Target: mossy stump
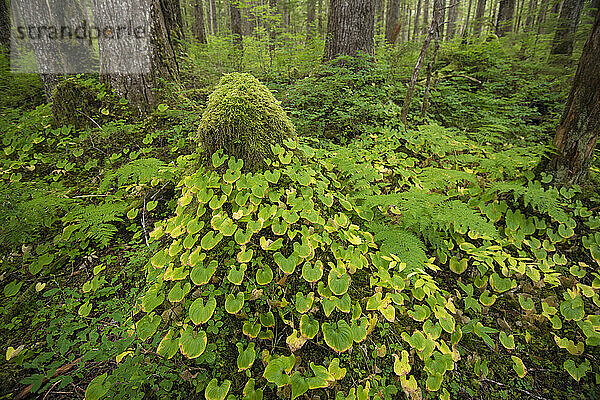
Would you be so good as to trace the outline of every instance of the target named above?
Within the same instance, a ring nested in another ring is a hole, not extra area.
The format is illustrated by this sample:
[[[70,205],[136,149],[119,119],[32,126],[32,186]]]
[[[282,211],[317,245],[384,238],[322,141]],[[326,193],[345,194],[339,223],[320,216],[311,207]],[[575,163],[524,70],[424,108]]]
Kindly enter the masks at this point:
[[[274,159],[270,145],[282,144],[284,140],[296,138],[295,128],[278,101],[274,97],[267,87],[260,82],[252,75],[244,73],[232,73],[222,77],[214,91],[209,97],[207,106],[203,114],[198,133],[198,137],[202,150],[209,159],[217,150],[222,149],[227,154],[243,160],[246,169],[255,170],[265,165],[265,158]]]

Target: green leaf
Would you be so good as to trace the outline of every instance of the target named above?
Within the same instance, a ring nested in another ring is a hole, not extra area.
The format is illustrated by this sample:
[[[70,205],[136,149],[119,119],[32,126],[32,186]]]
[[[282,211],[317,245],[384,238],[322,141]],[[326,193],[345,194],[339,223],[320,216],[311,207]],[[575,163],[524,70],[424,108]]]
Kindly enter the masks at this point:
[[[244,387],[243,392],[242,392],[244,396],[242,400],[263,400],[263,390],[261,389],[255,389],[255,380],[252,378],[250,378]]]
[[[573,360],[566,360],[563,364],[564,369],[577,381],[579,382],[582,377],[584,377],[591,368],[589,361],[586,358],[585,361],[578,366],[577,366]]]
[[[353,343],[353,336],[351,328],[346,321],[341,320],[336,323],[322,323],[322,330],[324,338],[327,345],[336,351],[341,353],[351,348]]]
[[[215,235],[214,231],[210,230],[205,234],[201,240],[201,245],[204,250],[209,250],[215,247],[223,238],[223,233],[219,232]]]
[[[208,384],[205,390],[205,396],[206,400],[224,400],[228,393],[230,389],[232,382],[226,379],[220,387],[216,378],[213,378]]]
[[[307,296],[304,296],[302,292],[297,292],[295,298],[295,306],[297,311],[302,314],[308,312],[312,307],[314,300],[314,292],[310,292]]]
[[[181,335],[179,339],[179,347],[182,354],[186,357],[190,359],[196,358],[203,354],[206,348],[207,342],[207,335],[205,331],[194,332],[191,326],[188,325],[186,328],[181,330]]]
[[[196,299],[191,305],[189,309],[189,316],[192,322],[197,325],[202,324],[208,322],[211,318],[215,310],[216,306],[216,300],[213,296],[206,303],[206,305],[204,304],[204,300],[201,298]]]
[[[112,385],[106,381],[107,373],[101,375],[94,378],[90,383],[86,389],[85,394],[85,400],[99,400],[107,394],[109,390]]]
[[[146,293],[142,298],[142,310],[148,313],[155,309],[163,303],[165,299],[165,295],[158,286],[152,286]]]
[[[258,319],[256,320],[249,320],[245,321],[242,328],[242,332],[246,335],[247,335],[251,338],[256,338],[259,334],[262,327],[262,326]]]
[[[261,269],[257,269],[256,274],[256,280],[259,285],[265,285],[271,282],[273,278],[273,272],[271,268],[267,265],[265,264],[263,268]]]
[[[456,256],[452,256],[449,262],[449,266],[450,270],[457,274],[461,274],[466,270],[467,266],[467,258],[464,258],[459,261]]]
[[[297,371],[291,376],[291,400],[293,400],[301,396],[309,390],[309,386],[307,380]]]
[[[328,279],[328,283],[329,287],[333,294],[340,296],[346,293],[350,285],[350,277],[344,268],[332,268],[329,273]]]
[[[251,261],[253,256],[253,249],[249,249],[247,250],[243,247],[237,255],[237,261],[240,263],[247,263]]]
[[[304,261],[302,268],[302,277],[308,282],[316,282],[320,280],[323,275],[323,264],[321,260],[317,260],[313,265],[310,261]]]
[[[235,296],[231,293],[226,295],[225,305],[225,309],[228,313],[233,314],[237,314],[242,308],[244,304],[244,292],[240,292]]]
[[[253,364],[256,357],[255,348],[255,342],[250,342],[245,350],[240,342],[236,344],[239,354],[237,359],[237,363],[238,371],[243,371],[249,369]]]
[[[428,374],[426,382],[426,389],[429,391],[438,391],[440,388],[443,381],[443,377],[442,375],[434,374]]]
[[[406,376],[411,370],[411,366],[409,362],[409,355],[406,350],[402,350],[401,356],[402,358],[395,354],[394,355],[395,360],[394,363],[394,371],[396,375],[401,376]]]
[[[172,303],[174,303],[181,302],[185,296],[189,292],[191,288],[191,284],[187,281],[183,287],[182,288],[181,282],[178,281],[169,292],[168,296],[168,300]]]
[[[179,338],[172,339],[174,334],[173,330],[169,330],[163,338],[159,344],[157,350],[157,354],[168,359],[172,358],[177,352],[179,348]]]
[[[139,337],[143,342],[153,336],[156,331],[162,320],[161,315],[156,315],[152,312],[151,312],[140,319],[136,324],[136,331]]]
[[[513,368],[519,377],[522,378],[527,374],[527,370],[523,362],[519,357],[515,356],[511,356],[511,358],[513,362]]]
[[[292,353],[289,357],[282,356],[271,359],[265,368],[263,376],[267,381],[273,383],[278,387],[282,387],[291,383],[291,379],[289,374],[294,366],[296,361],[295,357]]]
[[[265,327],[271,327],[275,326],[275,318],[273,312],[269,311],[270,312],[262,313],[259,318],[261,325]]]
[[[566,320],[571,320],[578,321],[584,318],[585,315],[583,299],[577,294],[575,298],[571,298],[568,294],[565,294],[565,299],[560,305],[560,312]]]
[[[15,295],[19,292],[21,287],[23,283],[22,281],[20,282],[16,280],[14,280],[8,284],[4,287],[3,292],[6,297],[11,297]]]
[[[242,282],[244,278],[245,272],[247,268],[247,264],[241,264],[237,265],[232,265],[229,271],[227,276],[227,280],[235,285],[240,285]]]
[[[191,272],[190,277],[192,281],[195,285],[203,285],[208,283],[216,271],[218,263],[216,260],[212,260],[206,267],[201,264],[199,264],[193,267]]]
[[[308,314],[303,314],[300,321],[300,333],[304,336],[309,339],[313,339],[319,331],[319,322]]]
[[[518,300],[520,305],[523,310],[529,311],[533,310],[535,305],[533,299],[530,297],[520,294],[519,293]]]
[[[507,335],[504,331],[500,331],[499,338],[501,343],[505,348],[510,350],[515,349],[515,343],[514,336],[512,335]]]
[[[292,274],[299,262],[299,259],[295,253],[292,253],[288,259],[279,252],[276,252],[273,257],[276,263],[285,274]]]

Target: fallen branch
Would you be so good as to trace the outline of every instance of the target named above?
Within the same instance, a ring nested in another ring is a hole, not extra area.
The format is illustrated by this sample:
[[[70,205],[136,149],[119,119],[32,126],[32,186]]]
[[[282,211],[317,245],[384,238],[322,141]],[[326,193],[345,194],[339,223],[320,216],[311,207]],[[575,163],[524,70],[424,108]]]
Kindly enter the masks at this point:
[[[49,378],[45,378],[42,380],[42,384],[46,383],[46,382],[55,377],[63,374],[67,372],[80,362],[83,359],[80,357],[75,360],[58,368],[53,375]],[[13,400],[20,400],[25,398],[31,391],[33,387],[33,383],[22,390]]]

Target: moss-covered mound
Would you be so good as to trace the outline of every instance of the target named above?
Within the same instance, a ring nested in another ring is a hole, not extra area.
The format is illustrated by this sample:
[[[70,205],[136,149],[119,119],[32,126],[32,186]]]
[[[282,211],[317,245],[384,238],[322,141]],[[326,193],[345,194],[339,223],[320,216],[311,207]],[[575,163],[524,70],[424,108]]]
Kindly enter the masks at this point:
[[[271,144],[282,144],[284,139],[293,139],[295,135],[295,128],[282,108],[267,87],[250,74],[240,73],[233,73],[222,77],[215,91],[211,94],[199,128],[199,140],[202,147],[209,157],[219,149],[244,161],[244,165],[249,169],[255,169],[264,164],[264,159],[273,157]]]
[[[55,126],[71,125],[77,128],[95,127],[109,121],[120,118],[127,117],[130,113],[125,99],[120,99],[109,91],[100,83],[90,79],[68,78],[58,83],[53,92],[52,97],[52,111],[54,118]]]

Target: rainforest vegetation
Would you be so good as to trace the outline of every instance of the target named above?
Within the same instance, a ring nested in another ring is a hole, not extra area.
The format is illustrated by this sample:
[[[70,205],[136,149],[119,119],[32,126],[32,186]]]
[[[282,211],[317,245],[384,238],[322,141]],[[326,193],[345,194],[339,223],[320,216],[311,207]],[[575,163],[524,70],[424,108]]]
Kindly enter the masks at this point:
[[[92,15],[96,22],[110,20],[106,10],[125,14],[133,0],[95,0],[86,15],[76,0],[0,1],[0,399],[205,399],[209,400],[314,399],[329,400],[456,399],[599,399],[600,391],[600,161],[596,141],[600,128],[600,1],[587,0],[147,0],[149,69],[112,73],[108,68],[128,58],[125,47],[101,37],[74,50],[99,62],[99,70],[49,69],[48,65],[74,66],[74,59],[60,59],[39,41],[30,54],[37,71],[21,71],[17,25],[45,18]]]

